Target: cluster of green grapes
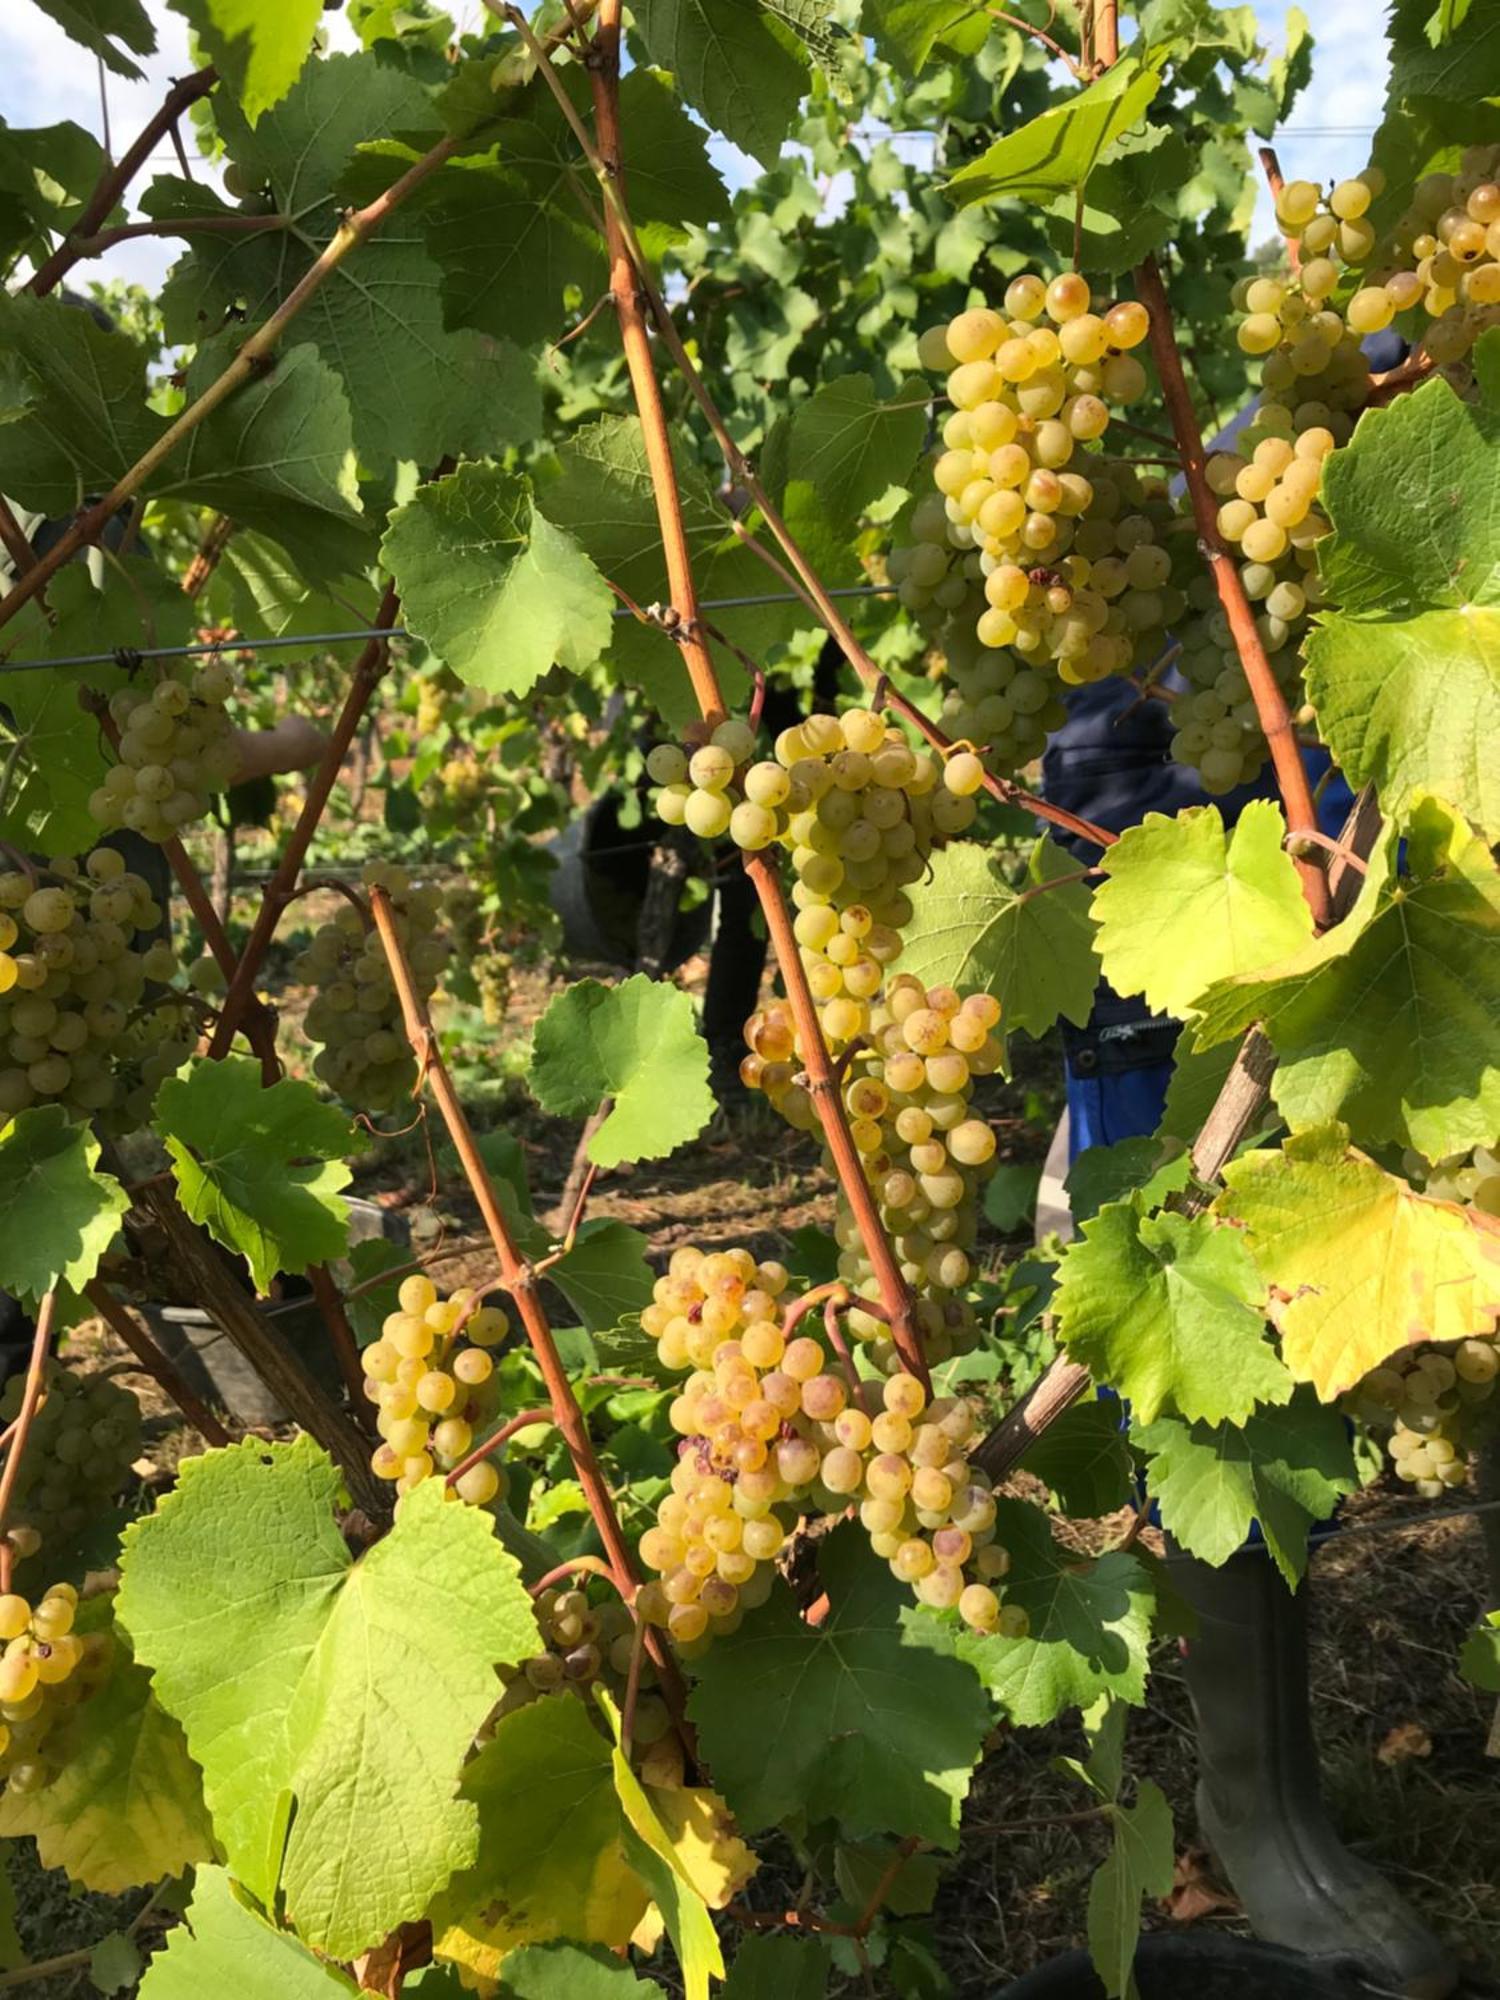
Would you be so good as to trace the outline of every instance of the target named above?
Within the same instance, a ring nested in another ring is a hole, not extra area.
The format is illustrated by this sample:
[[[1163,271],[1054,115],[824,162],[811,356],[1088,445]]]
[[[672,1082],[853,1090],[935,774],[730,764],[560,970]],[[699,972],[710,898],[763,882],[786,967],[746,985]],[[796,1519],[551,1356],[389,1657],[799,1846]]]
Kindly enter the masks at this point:
[[[128,828],[157,843],[172,840],[206,812],[210,797],[232,783],[240,759],[235,730],[225,707],[234,686],[233,671],[225,660],[211,659],[195,670],[164,671],[149,689],[133,685],[117,691],[109,699],[109,712],[119,731],[118,759],[88,799],[89,815],[104,829]]]
[[[132,1392],[105,1375],[82,1376],[56,1365],[49,1369],[18,1474],[15,1496],[16,1518],[49,1542],[77,1534],[121,1487],[141,1450],[140,1405]],[[19,1415],[24,1389],[23,1377],[13,1375],[0,1395],[0,1417],[9,1423]]]
[[[362,1350],[366,1395],[379,1411],[375,1424],[382,1440],[371,1458],[372,1470],[403,1494],[437,1472],[448,1473],[470,1452],[476,1435],[495,1413],[494,1361],[488,1350],[499,1344],[510,1330],[507,1315],[497,1307],[476,1305],[474,1292],[462,1289],[443,1299],[430,1279],[415,1273],[400,1283],[397,1310],[384,1320],[380,1339]],[[452,1489],[459,1499],[481,1507],[504,1495],[504,1475],[486,1458],[465,1472]]]
[[[104,846],[89,852],[82,869],[73,857],[57,857],[34,875],[19,869],[0,874],[0,1063],[0,1119],[43,1101],[58,1102],[84,1117],[113,1106],[119,1091],[112,1061],[149,980],[169,980],[177,966],[170,944],[158,941],[136,950],[138,935],[156,930],[163,916],[144,878],[128,871],[119,852]]]
[[[661,787],[655,806],[663,818],[710,838],[726,832],[742,849],[758,852],[776,843],[790,852],[794,873],[795,931],[828,1042],[839,1047],[865,1031],[872,999],[901,947],[900,930],[914,913],[906,888],[921,877],[935,843],[964,831],[973,821],[984,770],[975,754],[960,750],[942,762],[928,752],[912,750],[899,732],[867,709],[851,709],[838,716],[815,714],[777,736],[774,758],[750,763],[756,740],[747,723],[732,720],[720,725],[695,749],[659,744],[647,757],[648,772]]]
[[[971,1628],[1019,1636],[1028,1628],[1025,1613],[1016,1606],[1003,1615],[994,1584],[1010,1567],[1007,1553],[994,1544],[996,1508],[987,1480],[969,1465],[963,1450],[975,1427],[972,1412],[960,1399],[929,1403],[921,1383],[905,1373],[854,1390],[829,1367],[823,1344],[808,1335],[786,1336],[776,1305],[786,1280],[782,1267],[758,1264],[743,1249],[709,1254],[687,1247],[675,1252],[641,1324],[656,1337],[663,1366],[693,1370],[671,1407],[671,1423],[682,1439],[669,1491],[640,1544],[641,1559],[657,1575],[638,1595],[637,1610],[690,1654],[737,1624],[769,1592],[773,1565],[797,1516],[809,1512],[836,1516],[856,1506],[874,1547],[925,1604],[957,1609]]]
[[[907,1281],[918,1294],[917,1314],[928,1359],[939,1362],[972,1346],[977,1333],[965,1294],[971,1279],[982,1181],[992,1172],[997,1140],[988,1123],[972,1114],[970,1098],[975,1077],[994,1073],[1003,1060],[999,1003],[986,993],[961,996],[949,986],[924,989],[916,977],[897,974],[872,1005],[866,1025],[870,1047],[857,1050],[842,1088],[851,1134]],[[800,1075],[795,1027],[789,1008],[775,1001],[752,1016],[745,1028],[748,1053],[739,1071],[747,1087],[763,1091],[780,1114],[798,1130],[814,1130],[817,1116]],[[855,1218],[842,1203],[834,1230],[841,1251],[839,1273],[857,1293],[865,1292],[873,1280]],[[873,1358],[884,1371],[899,1365],[885,1325],[858,1308],[848,1315],[850,1332],[873,1345]]]
[[[52,1782],[59,1768],[57,1726],[78,1703],[96,1690],[108,1673],[112,1641],[107,1633],[75,1633],[78,1594],[72,1585],[60,1582],[51,1586],[34,1604],[16,1592],[0,1595],[0,1769],[7,1787],[20,1793],[36,1792]]]
[[[313,1064],[315,1074],[339,1096],[369,1111],[393,1109],[416,1083],[416,1067],[402,1021],[400,1004],[379,937],[357,909],[348,904],[319,928],[292,967],[297,976],[318,988],[303,1020],[309,1038],[324,1045]],[[384,887],[392,901],[394,922],[420,993],[428,998],[448,960],[450,946],[438,922],[442,907],[442,892],[434,887],[414,887],[407,871],[391,863],[371,862],[361,872],[365,887]]]

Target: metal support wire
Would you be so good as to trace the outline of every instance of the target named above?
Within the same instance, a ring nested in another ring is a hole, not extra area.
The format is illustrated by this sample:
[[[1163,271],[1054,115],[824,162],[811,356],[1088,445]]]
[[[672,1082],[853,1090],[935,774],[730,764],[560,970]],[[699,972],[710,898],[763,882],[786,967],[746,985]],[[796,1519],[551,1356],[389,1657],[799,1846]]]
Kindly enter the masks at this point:
[[[401,638],[410,636],[402,625],[387,627],[365,627],[341,631],[252,639],[233,637],[176,646],[151,648],[129,648],[57,658],[0,661],[0,674],[114,664],[121,653],[133,661],[175,658],[239,651],[263,651],[282,648],[312,648],[379,637]],[[736,609],[802,601],[794,592],[781,592],[702,600],[700,610]],[[868,597],[894,594],[894,586],[871,585],[839,587],[826,593],[832,597]],[[615,607],[614,618],[631,618],[635,613],[624,607]]]

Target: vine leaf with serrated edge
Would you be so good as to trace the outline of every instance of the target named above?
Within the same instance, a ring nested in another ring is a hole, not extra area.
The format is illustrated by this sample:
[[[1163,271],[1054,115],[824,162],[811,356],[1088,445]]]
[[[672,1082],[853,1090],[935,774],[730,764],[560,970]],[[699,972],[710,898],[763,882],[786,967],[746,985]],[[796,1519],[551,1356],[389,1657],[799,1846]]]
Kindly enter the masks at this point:
[[[61,1283],[78,1292],[92,1279],[130,1203],[116,1179],[95,1170],[101,1147],[87,1127],[73,1123],[60,1105],[41,1105],[22,1112],[0,1128],[0,1286],[20,1298],[35,1301]]]
[[[1139,1194],[1103,1207],[1064,1253],[1053,1303],[1061,1339],[1071,1355],[1129,1401],[1142,1424],[1166,1409],[1196,1421],[1242,1423],[1259,1402],[1285,1403],[1292,1393],[1292,1378],[1266,1337],[1266,1283],[1241,1235],[1208,1217],[1145,1213]]]
[[[341,1255],[347,1245],[348,1209],[339,1192],[352,1177],[343,1156],[358,1143],[358,1133],[343,1113],[325,1102],[311,1085],[287,1077],[265,1088],[256,1059],[231,1057],[221,1061],[195,1060],[185,1075],[164,1081],[155,1098],[156,1127],[169,1153],[183,1209],[221,1244],[245,1258],[258,1293],[265,1295],[278,1272],[298,1273]]]
[[[237,1879],[269,1908],[279,1895],[303,1939],[331,1955],[350,1958],[422,1911],[478,1850],[477,1810],[458,1790],[463,1757],[495,1702],[495,1668],[528,1657],[539,1645],[530,1600],[488,1514],[449,1499],[441,1480],[426,1481],[399,1501],[393,1531],[354,1562],[334,1521],[339,1474],[318,1446],[305,1436],[288,1445],[247,1442],[182,1462],[177,1489],[126,1531],[117,1611],[163,1707],[181,1723],[202,1776],[216,1836]]]
[[[1313,938],[1312,918],[1293,862],[1282,846],[1286,823],[1277,804],[1267,800],[1251,800],[1229,833],[1216,806],[1190,808],[1175,816],[1150,813],[1103,853],[1099,865],[1105,877],[1091,899],[1096,947],[1106,980],[1122,995],[1142,994],[1153,1011],[1188,1016],[1198,996],[1219,979],[1249,974],[1293,956]]]
[[[840,1528],[820,1544],[820,1568],[833,1608],[822,1627],[811,1629],[800,1619],[790,1592],[780,1583],[752,1621],[717,1641],[701,1661],[688,1709],[717,1784],[746,1834],[777,1824],[791,1811],[805,1811],[810,1820],[835,1819],[846,1834],[911,1833],[946,1849],[956,1844],[960,1807],[990,1721],[989,1706],[973,1670],[952,1657],[947,1631],[929,1616],[902,1619],[910,1598],[892,1576],[870,1563],[858,1529]]]
[[[1263,1278],[1274,1290],[1273,1311],[1281,1329],[1283,1360],[1295,1379],[1310,1383],[1325,1402],[1351,1388],[1370,1370],[1407,1346],[1473,1337],[1500,1316],[1500,1222],[1478,1210],[1428,1198],[1348,1145],[1347,1128],[1334,1124],[1291,1136],[1280,1150],[1254,1150],[1227,1164],[1213,1213],[1238,1226]]]
[[[1042,837],[1030,848],[1022,887],[1011,888],[990,850],[973,842],[954,842],[932,854],[927,880],[909,890],[915,912],[901,964],[926,984],[941,983],[992,993],[1002,1006],[1001,1029],[1041,1036],[1063,1017],[1081,1026],[1089,1017],[1100,972],[1089,920],[1090,897],[1084,884],[1059,879],[1079,872],[1069,856],[1055,843]]]
[[[1107,156],[1113,143],[1141,121],[1161,85],[1162,50],[1143,58],[1131,51],[1094,83],[1003,137],[949,178],[944,191],[959,205],[981,201],[1005,200],[1044,204],[1085,185],[1091,170]]]
[[[162,1949],[153,1956],[140,1989],[140,2000],[203,2000],[208,1993],[232,1994],[235,2000],[347,2000],[356,1993],[354,1985],[343,1973],[314,1956],[296,1937],[274,1926],[248,1905],[223,1867],[200,1867],[195,1874],[193,1896],[183,1921],[172,1928]]]
[[[557,1115],[589,1115],[607,1098],[614,1100],[612,1110],[588,1143],[588,1158],[601,1167],[665,1156],[700,1133],[714,1113],[707,1046],[697,1030],[689,996],[642,975],[636,975],[614,988],[593,980],[578,981],[553,1000],[535,1028],[530,1083],[539,1105]]]
[[[1133,1991],[1132,1969],[1141,1931],[1141,1903],[1147,1898],[1161,1898],[1171,1893],[1175,1855],[1171,1807],[1158,1786],[1148,1778],[1139,1785],[1135,1804],[1127,1807],[1114,1802],[1107,1813],[1113,1836],[1110,1853],[1095,1871],[1090,1883],[1086,1922],[1091,1960],[1112,2000]]]

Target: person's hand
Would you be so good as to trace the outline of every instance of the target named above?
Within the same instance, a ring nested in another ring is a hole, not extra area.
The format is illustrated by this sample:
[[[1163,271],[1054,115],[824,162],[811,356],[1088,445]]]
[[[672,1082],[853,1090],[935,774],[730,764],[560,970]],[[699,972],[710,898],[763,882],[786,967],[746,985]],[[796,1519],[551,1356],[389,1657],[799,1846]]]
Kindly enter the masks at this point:
[[[326,732],[302,715],[288,715],[267,731],[235,730],[240,759],[232,782],[243,783],[257,777],[306,769],[316,764],[325,752],[329,739]]]

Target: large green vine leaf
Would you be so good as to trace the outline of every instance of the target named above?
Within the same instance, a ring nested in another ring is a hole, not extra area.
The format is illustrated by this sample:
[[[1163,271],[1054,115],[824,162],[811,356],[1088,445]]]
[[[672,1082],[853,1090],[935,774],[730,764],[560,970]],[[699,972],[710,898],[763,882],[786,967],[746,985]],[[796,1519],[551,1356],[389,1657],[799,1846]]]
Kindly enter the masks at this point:
[[[744,1832],[756,1832],[798,1811],[812,1820],[835,1819],[849,1835],[902,1831],[950,1848],[956,1842],[960,1807],[989,1722],[989,1707],[970,1668],[943,1655],[944,1631],[928,1618],[902,1621],[906,1592],[862,1547],[856,1530],[842,1529],[820,1545],[820,1568],[833,1608],[817,1630],[802,1622],[789,1591],[778,1584],[765,1608],[705,1654],[688,1708],[710,1769]]]
[[[1296,1130],[1341,1119],[1362,1142],[1399,1141],[1434,1159],[1492,1142],[1500,1131],[1500,878],[1485,843],[1439,801],[1419,801],[1408,828],[1405,874],[1391,878],[1395,833],[1388,833],[1349,919],[1281,964],[1223,982],[1201,996],[1200,1042],[1236,1036],[1253,1019],[1262,1021],[1280,1058],[1272,1088],[1277,1107]]]
[[[983,45],[990,31],[990,21],[968,0],[865,0],[861,23],[880,49],[912,75],[926,66],[934,48],[940,45],[962,56],[974,56]]]
[[[400,1502],[393,1531],[353,1563],[333,1518],[339,1476],[320,1448],[305,1436],[289,1446],[251,1442],[183,1461],[176,1490],[126,1532],[118,1611],[164,1707],[180,1721],[202,1773],[215,1833],[235,1876],[269,1907],[278,1893],[305,1940],[335,1956],[350,1957],[424,1911],[456,1870],[471,1865],[478,1847],[478,1813],[457,1791],[462,1759],[496,1698],[495,1667],[528,1656],[539,1643],[529,1599],[486,1514],[450,1499],[440,1481],[426,1482]]]
[[[978,842],[955,842],[932,854],[927,880],[911,889],[915,914],[901,966],[927,983],[948,983],[992,993],[1002,1006],[1002,1030],[1040,1036],[1063,1017],[1081,1026],[1088,1019],[1099,974],[1089,918],[1090,897],[1083,883],[1063,879],[1077,874],[1077,867],[1057,844],[1043,837],[1033,845],[1019,889],[1006,882],[998,857]]]
[[[298,1272],[341,1255],[347,1242],[347,1206],[338,1193],[352,1178],[344,1157],[358,1137],[346,1116],[304,1082],[288,1078],[264,1088],[257,1060],[232,1056],[221,1061],[195,1060],[185,1076],[167,1079],[155,1098],[157,1128],[169,1152],[183,1208],[225,1247],[244,1256],[258,1291],[264,1295],[278,1272]]]
[[[464,1771],[461,1794],[478,1816],[478,1844],[471,1858],[436,1899],[431,1914],[436,1953],[482,1978],[493,1979],[517,1948],[564,1939],[618,1948],[628,1941],[647,1908],[649,1894],[625,1855],[626,1821],[616,1792],[610,1748],[579,1700],[564,1698],[532,1703],[501,1717],[494,1734]]]
[[[1151,1456],[1146,1478],[1166,1529],[1189,1552],[1217,1566],[1243,1545],[1252,1523],[1258,1521],[1271,1555],[1290,1587],[1295,1588],[1306,1567],[1308,1528],[1331,1515],[1340,1496],[1353,1490],[1358,1481],[1346,1424],[1338,1410],[1318,1403],[1309,1390],[1299,1389],[1285,1408],[1258,1408],[1241,1424],[1191,1424],[1167,1416],[1137,1432],[1134,1441]]]
[[[975,1667],[993,1696],[1017,1725],[1044,1724],[1072,1706],[1086,1708],[1104,1694],[1136,1705],[1143,1701],[1154,1594],[1147,1571],[1134,1556],[1115,1551],[1094,1559],[1055,1544],[1048,1518],[1038,1507],[1003,1498],[997,1502],[996,1538],[1013,1559],[1004,1583],[1005,1599],[1027,1610],[1031,1627],[1025,1638],[981,1637],[961,1630],[954,1641],[958,1655]]]
[[[1115,142],[1143,119],[1162,82],[1160,53],[1144,59],[1131,50],[1099,79],[997,141],[950,177],[945,190],[958,205],[1000,199],[1041,204],[1082,187]]]
[[[1361,418],[1351,444],[1328,460],[1323,499],[1335,532],[1320,552],[1320,565],[1337,611],[1326,613],[1306,644],[1307,682],[1322,733],[1353,784],[1374,783],[1386,810],[1400,814],[1422,790],[1443,795],[1494,838],[1500,837],[1500,768],[1493,750],[1500,733],[1500,512],[1496,468],[1500,455],[1500,333],[1490,331],[1475,347],[1478,400],[1462,400],[1441,375]]]
[[[171,1929],[164,1948],[153,1957],[140,1988],[140,2000],[203,2000],[207,1994],[233,1995],[235,2000],[346,2000],[355,1993],[354,1983],[333,1966],[325,1964],[289,1933],[277,1929],[247,1903],[222,1867],[200,1867],[195,1876],[193,1897],[182,1923]]]
[[[1068,1352],[1129,1400],[1140,1421],[1148,1424],[1164,1408],[1196,1421],[1242,1423],[1258,1402],[1285,1402],[1291,1393],[1292,1381],[1265,1336],[1265,1283],[1240,1235],[1204,1217],[1144,1213],[1139,1196],[1102,1208],[1065,1253],[1053,1305]]]
[[[513,403],[514,373],[501,354],[472,331],[449,332],[444,323],[439,270],[424,245],[421,215],[403,206],[330,275],[299,314],[296,329],[343,378],[360,457],[378,469],[407,458],[428,469],[446,452],[480,453],[523,437],[537,407],[529,384],[521,407]],[[334,234],[348,195],[341,182],[358,149],[401,134],[429,144],[440,136],[431,100],[412,77],[370,55],[332,56],[307,66],[289,92],[251,127],[235,105],[225,101],[215,113],[230,157],[249,182],[264,189],[284,226],[259,233],[191,237],[193,247],[174,267],[160,297],[168,338],[197,342],[241,311],[248,326],[260,325],[293,288]],[[182,206],[177,183],[166,220],[180,220]]]
[[[556,664],[579,672],[591,665],[611,643],[614,600],[602,578],[570,534],[553,526],[536,505],[529,480],[492,465],[465,464],[445,479],[424,486],[391,519],[380,553],[401,594],[406,623],[465,682],[497,693],[523,695]]]
[[[775,164],[808,80],[806,63],[792,38],[776,34],[762,0],[639,0],[632,13],[654,63],[675,74],[684,99],[714,127],[769,168]]]
[[[149,1885],[210,1859],[215,1849],[199,1772],[189,1756],[181,1727],[153,1699],[148,1673],[136,1663],[117,1631],[108,1679],[61,1723],[61,1766],[50,1784],[30,1793],[8,1786],[0,1797],[0,1838],[33,1837],[44,1867],[63,1869],[75,1885],[113,1895],[139,1885]]]
[[[593,980],[577,981],[554,999],[535,1028],[530,1084],[542,1108],[558,1115],[589,1115],[609,1098],[613,1108],[589,1141],[588,1157],[602,1168],[666,1155],[698,1135],[716,1110],[709,1083],[708,1048],[696,1028],[691,1000],[678,989],[637,974],[614,988]]]
[[[170,0],[175,10],[186,16],[205,53],[234,92],[250,124],[254,124],[262,112],[283,98],[296,80],[308,56],[323,9],[321,0]]]
[[[78,1292],[92,1279],[129,1204],[123,1189],[113,1177],[94,1170],[101,1148],[87,1127],[73,1123],[60,1105],[42,1105],[20,1113],[0,1129],[0,1287],[23,1299],[37,1299],[61,1282]]]
[[[1349,1146],[1346,1127],[1334,1125],[1295,1135],[1279,1150],[1255,1150],[1228,1164],[1214,1212],[1239,1226],[1264,1280],[1275,1289],[1283,1358],[1292,1375],[1330,1401],[1402,1347],[1460,1339],[1481,1332],[1500,1314],[1500,1223],[1481,1211],[1427,1198]]]
[[[1174,817],[1153,813],[1125,832],[1100,860],[1105,879],[1093,896],[1096,945],[1106,979],[1121,994],[1143,994],[1153,1010],[1181,1016],[1190,1012],[1197,997],[1216,980],[1252,972],[1294,955],[1313,936],[1311,912],[1301,891],[1295,865],[1281,845],[1286,824],[1276,803],[1257,799],[1247,804],[1229,835],[1216,805],[1189,809]]]

